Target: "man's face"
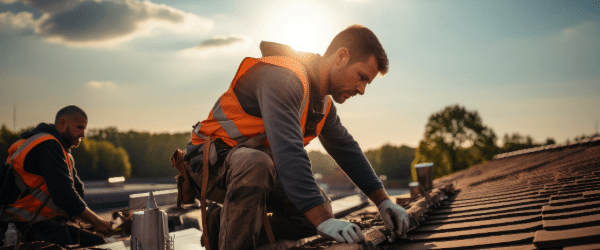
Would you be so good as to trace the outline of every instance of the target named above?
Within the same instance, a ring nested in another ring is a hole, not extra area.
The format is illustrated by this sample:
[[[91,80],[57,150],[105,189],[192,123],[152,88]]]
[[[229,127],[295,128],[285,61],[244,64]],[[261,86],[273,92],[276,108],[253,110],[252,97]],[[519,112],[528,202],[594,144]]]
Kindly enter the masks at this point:
[[[60,133],[71,146],[75,148],[78,147],[82,140],[85,136],[85,130],[87,126],[87,119],[82,115],[77,113],[69,115],[64,115],[59,119],[59,123],[55,125],[57,129]]]
[[[329,78],[328,93],[331,95],[335,102],[342,104],[349,98],[358,94],[363,95],[367,85],[375,78],[378,72],[378,65],[374,55],[372,55],[364,62],[358,61],[348,65],[349,58],[349,54],[346,59],[340,59],[340,63],[335,65],[330,71]]]

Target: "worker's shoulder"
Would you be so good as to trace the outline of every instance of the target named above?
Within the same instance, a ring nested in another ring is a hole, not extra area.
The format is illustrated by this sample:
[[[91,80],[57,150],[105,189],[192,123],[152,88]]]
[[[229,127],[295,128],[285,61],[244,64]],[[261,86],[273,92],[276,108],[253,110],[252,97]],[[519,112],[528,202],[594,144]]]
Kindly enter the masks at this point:
[[[268,86],[276,87],[280,89],[285,88],[302,89],[302,82],[298,75],[290,69],[283,67],[266,63],[260,62],[248,70],[246,74],[239,81],[251,83],[249,82],[261,83]]]
[[[62,147],[59,141],[52,139],[48,139],[41,142],[30,150],[26,157],[29,158],[35,158],[46,157],[52,155],[56,155],[63,156],[64,154],[62,148]]]
[[[269,77],[269,78],[277,76],[280,77],[289,77],[298,78],[296,73],[291,69],[281,66],[267,63],[263,62],[260,62],[250,69],[249,70],[247,74],[250,74],[255,75],[258,77]]]

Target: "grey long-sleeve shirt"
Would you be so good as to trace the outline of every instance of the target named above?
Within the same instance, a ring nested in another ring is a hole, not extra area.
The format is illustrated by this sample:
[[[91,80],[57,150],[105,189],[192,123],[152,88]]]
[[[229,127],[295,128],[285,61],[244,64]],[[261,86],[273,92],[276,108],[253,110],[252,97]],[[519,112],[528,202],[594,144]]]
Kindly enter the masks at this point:
[[[244,111],[250,115],[262,118],[265,125],[266,132],[273,155],[278,177],[287,195],[301,213],[321,204],[324,200],[313,176],[309,159],[307,153],[304,149],[299,110],[302,102],[303,94],[302,83],[295,73],[285,68],[263,63],[259,63],[248,70],[239,80],[234,91]],[[383,187],[357,143],[342,124],[333,104],[327,117],[319,138],[322,144],[327,151],[354,183],[367,195],[378,189]],[[315,79],[311,79],[311,84],[319,84]]]

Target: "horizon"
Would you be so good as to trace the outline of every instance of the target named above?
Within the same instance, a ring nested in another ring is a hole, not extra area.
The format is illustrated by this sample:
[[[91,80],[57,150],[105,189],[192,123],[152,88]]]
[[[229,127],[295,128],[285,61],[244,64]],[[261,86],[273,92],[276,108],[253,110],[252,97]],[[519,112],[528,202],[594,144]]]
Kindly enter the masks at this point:
[[[71,104],[82,107],[89,116],[89,129],[115,127],[119,130],[154,133],[189,133],[193,124],[206,118],[215,101],[228,87],[243,57],[260,57],[258,45],[262,40],[292,45],[296,50],[322,54],[335,34],[352,24],[360,24],[371,29],[378,37],[389,57],[390,69],[386,77],[378,77],[366,89],[365,95],[352,98],[342,105],[336,104],[341,121],[366,152],[386,144],[416,147],[423,137],[428,117],[449,105],[458,104],[470,111],[477,111],[483,124],[495,131],[499,144],[505,134],[531,136],[535,142],[542,143],[549,138],[561,143],[579,136],[597,133],[600,107],[600,1],[487,1],[467,2],[445,1],[395,1],[389,0],[283,1],[268,0],[249,2],[238,1],[202,2],[186,0],[110,1],[68,0],[45,5],[19,0],[0,0],[0,122],[13,131],[13,109],[16,104],[16,131],[53,119],[58,109]],[[325,151],[316,140],[305,149]]]

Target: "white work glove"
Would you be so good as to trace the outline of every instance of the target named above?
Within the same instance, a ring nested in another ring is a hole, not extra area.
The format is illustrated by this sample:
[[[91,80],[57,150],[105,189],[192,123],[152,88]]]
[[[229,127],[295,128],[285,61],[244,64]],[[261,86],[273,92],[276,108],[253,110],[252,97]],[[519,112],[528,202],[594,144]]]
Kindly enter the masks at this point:
[[[400,206],[388,199],[386,199],[379,204],[378,207],[382,219],[388,228],[390,228],[398,237],[402,236],[405,230],[408,230],[409,225],[408,216],[406,210]]]
[[[319,234],[323,237],[327,239],[332,239],[340,243],[355,243],[365,241],[364,235],[362,233],[361,229],[355,224],[351,223],[347,221],[339,220],[331,218],[324,221],[318,225],[317,230]]]

